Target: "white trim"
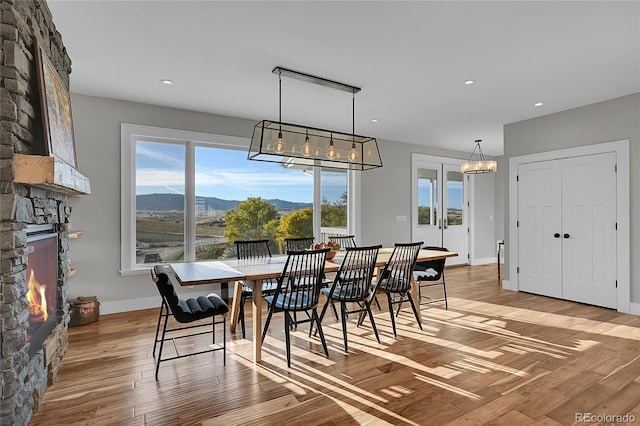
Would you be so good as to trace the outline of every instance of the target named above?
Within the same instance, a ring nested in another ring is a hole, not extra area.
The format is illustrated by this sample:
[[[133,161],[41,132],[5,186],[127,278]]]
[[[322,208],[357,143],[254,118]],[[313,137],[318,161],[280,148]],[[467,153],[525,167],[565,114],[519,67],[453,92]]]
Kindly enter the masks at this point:
[[[490,257],[488,258],[481,258],[479,259],[471,258],[471,265],[479,265],[492,264],[496,264],[497,262],[497,258],[495,257]]]
[[[135,205],[135,182],[134,178],[136,169],[135,158],[136,140],[140,137],[148,141],[171,142],[178,144],[184,144],[186,152],[185,167],[193,167],[195,160],[195,146],[201,145],[222,148],[248,149],[250,142],[250,138],[205,133],[147,126],[124,123],[121,123],[121,263],[119,272],[122,276],[137,275],[140,268],[136,267],[135,250],[135,214],[131,214]],[[185,223],[190,223],[187,219],[191,214],[195,219],[194,200],[195,178],[190,178],[190,174],[187,174],[185,184]],[[186,226],[185,233],[186,243],[185,260],[195,260],[195,249],[189,250],[195,244],[189,244],[195,240],[195,227]]]
[[[512,290],[518,291],[517,268],[518,250],[517,213],[518,187],[516,183],[518,168],[521,164],[612,152],[616,152],[617,174],[617,223],[618,227],[617,238],[617,276],[618,280],[617,299],[617,311],[629,314],[631,308],[630,267],[630,189],[629,140],[616,141],[579,147],[513,157],[509,158],[509,235],[510,241],[508,245],[510,263],[508,265],[511,282],[503,281],[503,287]]]
[[[635,315],[639,315],[640,317],[640,303],[636,303],[632,302],[630,304],[630,308],[629,313]]]

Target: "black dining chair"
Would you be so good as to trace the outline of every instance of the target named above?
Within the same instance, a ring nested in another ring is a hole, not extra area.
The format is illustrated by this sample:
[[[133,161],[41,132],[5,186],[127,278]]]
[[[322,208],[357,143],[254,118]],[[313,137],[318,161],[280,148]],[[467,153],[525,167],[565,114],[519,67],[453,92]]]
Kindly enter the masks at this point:
[[[448,309],[448,304],[446,287],[445,274],[444,276],[446,258],[417,262],[414,271],[414,278],[418,285],[420,304],[431,304],[444,302],[445,309]],[[443,294],[443,298],[434,298],[423,293],[423,288],[431,287],[442,285]],[[433,246],[426,246],[422,249],[437,251],[441,251],[448,252],[448,248]]]
[[[423,242],[417,242],[415,243],[395,243],[393,251],[378,278],[373,290],[372,299],[379,293],[385,293],[387,297],[394,337],[397,337],[394,310],[392,305],[401,304],[407,301],[410,303],[416,319],[421,330],[422,326],[416,307],[410,293],[411,287],[412,276],[416,261]]]
[[[337,243],[340,244],[342,250],[349,247],[356,247],[355,235],[333,235],[327,237],[327,241],[332,241]]]
[[[340,308],[345,352],[348,352],[347,333],[347,318],[349,314],[368,314],[376,339],[380,343],[379,337],[371,307],[371,286],[378,252],[382,245],[366,247],[346,247],[345,255],[335,276],[332,286],[328,288],[322,288],[320,292],[326,296],[326,301],[320,315],[321,323],[329,305],[339,302]],[[348,304],[355,304],[357,308],[349,308]]]
[[[327,252],[331,249],[327,248],[317,250],[289,251],[288,256],[281,275],[277,279],[278,284],[274,293],[265,297],[268,307],[268,311],[261,340],[264,341],[273,314],[277,312],[284,312],[284,326],[286,346],[287,366],[291,366],[290,332],[291,328],[303,323],[316,323],[325,354],[328,358],[328,350],[317,311],[319,300],[320,290],[323,285],[324,270]],[[306,318],[299,320],[294,317],[295,312],[312,312]]]
[[[285,248],[287,252],[292,251],[300,251],[310,249],[314,242],[314,237],[293,237],[291,238],[285,238]]]
[[[163,265],[156,265],[151,270],[151,276],[161,296],[162,302],[156,330],[153,352],[154,357],[159,342],[159,351],[156,360],[155,378],[157,381],[161,362],[211,352],[223,350],[223,363],[226,363],[226,316],[229,310],[228,306],[221,297],[214,293],[184,300],[179,298],[169,277]],[[176,340],[209,333],[212,333],[212,344],[208,348],[185,354],[180,354],[176,345]],[[162,359],[164,343],[168,340],[172,340],[176,355]],[[222,344],[216,344],[216,329],[217,324],[222,324],[223,333]],[[168,328],[168,322],[171,315],[178,323],[190,325]],[[205,326],[212,329],[185,334],[183,330],[198,329],[203,330]],[[211,318],[209,322],[199,321]],[[167,337],[168,333],[176,337]],[[160,334],[161,322],[162,324],[162,333]],[[217,316],[223,319],[216,320]],[[181,332],[174,335],[177,331]]]
[[[261,240],[238,240],[234,241],[236,248],[236,257],[239,259],[255,259],[272,257],[268,238]],[[245,316],[245,307],[246,301],[252,298],[253,290],[250,286],[243,285],[240,302],[238,317],[238,321],[241,325],[242,337],[246,339]],[[262,292],[263,296],[273,293],[277,284],[275,280],[271,279],[266,279],[262,281]]]

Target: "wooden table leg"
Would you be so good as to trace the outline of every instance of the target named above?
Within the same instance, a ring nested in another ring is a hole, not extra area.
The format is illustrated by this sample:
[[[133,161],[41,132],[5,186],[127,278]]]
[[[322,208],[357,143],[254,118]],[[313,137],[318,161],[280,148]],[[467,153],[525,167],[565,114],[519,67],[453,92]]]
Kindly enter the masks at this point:
[[[241,301],[242,289],[243,283],[240,281],[236,281],[234,291],[232,304],[231,309],[231,317],[229,326],[231,333],[235,333],[236,327],[238,321],[239,311]]]
[[[254,362],[257,363],[261,361],[262,331],[262,316],[263,298],[261,288],[261,281],[247,281],[246,283],[253,288],[252,301],[253,335],[253,352]]]

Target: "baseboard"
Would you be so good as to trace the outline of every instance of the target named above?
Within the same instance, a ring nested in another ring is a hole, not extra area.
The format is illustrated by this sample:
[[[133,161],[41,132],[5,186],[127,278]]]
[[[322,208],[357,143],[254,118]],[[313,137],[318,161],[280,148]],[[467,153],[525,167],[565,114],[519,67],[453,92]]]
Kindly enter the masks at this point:
[[[472,261],[472,265],[477,265],[494,264],[497,262],[497,258],[496,257],[492,257],[490,258],[484,258],[478,259],[474,258]]]
[[[633,315],[640,315],[640,303],[632,303],[634,302],[630,303],[630,311],[629,313]]]
[[[502,280],[502,288],[506,290],[515,291],[517,291],[518,290],[511,287],[511,282],[507,280]]]

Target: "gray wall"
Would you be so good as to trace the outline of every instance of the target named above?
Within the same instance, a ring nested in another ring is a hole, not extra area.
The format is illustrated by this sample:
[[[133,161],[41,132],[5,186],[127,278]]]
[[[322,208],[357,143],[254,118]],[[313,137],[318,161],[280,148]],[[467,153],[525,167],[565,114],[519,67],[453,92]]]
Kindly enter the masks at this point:
[[[120,266],[120,127],[121,122],[167,128],[244,137],[250,136],[255,122],[246,120],[82,95],[72,94],[72,102],[79,171],[91,179],[92,196],[70,199],[72,207],[72,228],[86,230],[81,238],[71,242],[70,250],[72,261],[78,272],[70,281],[70,297],[96,295],[103,305],[103,313],[158,306],[157,295],[148,275],[122,276],[118,273]],[[467,158],[468,154],[443,150],[430,149],[424,146],[385,141],[379,141],[384,168],[362,173],[362,242],[389,245],[396,241],[410,241],[410,164],[412,152],[461,158]],[[490,232],[476,240],[476,256],[481,258],[494,256],[495,236]],[[477,213],[477,217],[486,218],[495,213],[492,205],[483,205],[488,211]],[[481,191],[493,192],[493,181],[484,181],[480,186]],[[396,222],[396,215],[407,215],[407,222]],[[198,287],[197,292],[209,290]]]
[[[509,232],[508,161],[510,157],[589,145],[600,143],[630,139],[630,182],[631,278],[631,302],[636,303],[640,302],[640,262],[637,261],[640,255],[640,168],[633,165],[640,159],[640,92],[622,97],[533,119],[506,125],[504,129],[504,157],[506,161],[502,166],[503,174],[500,179],[504,190],[504,219],[502,232],[508,245]]]

